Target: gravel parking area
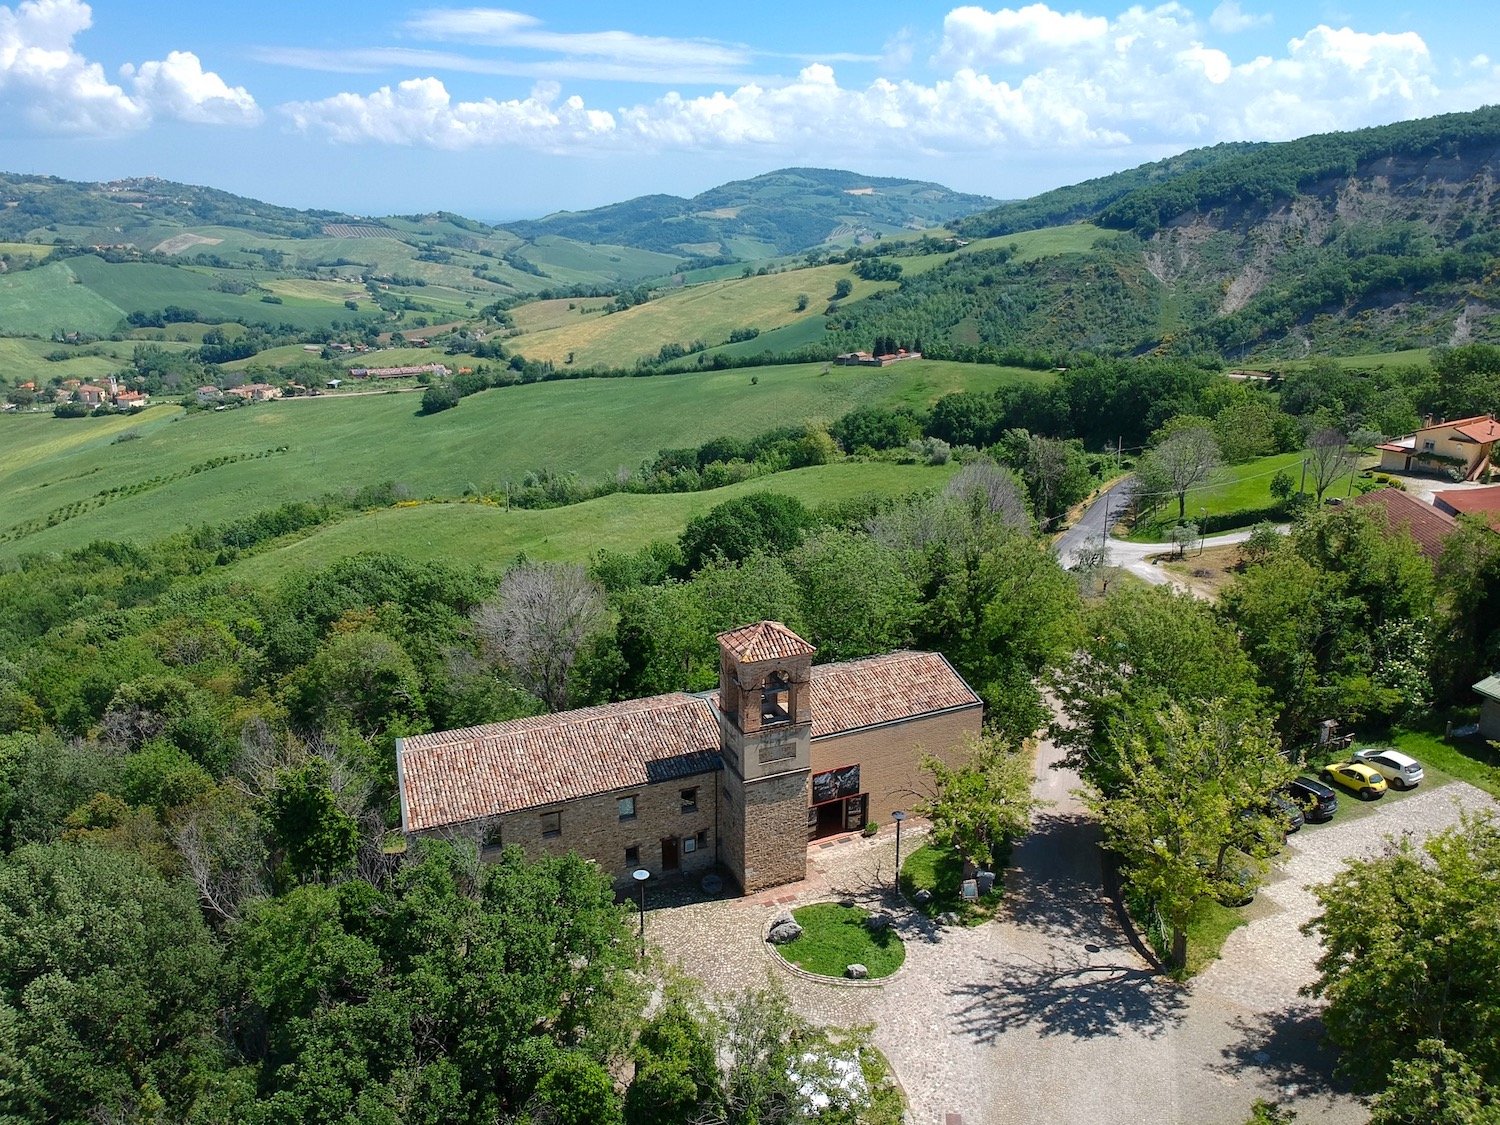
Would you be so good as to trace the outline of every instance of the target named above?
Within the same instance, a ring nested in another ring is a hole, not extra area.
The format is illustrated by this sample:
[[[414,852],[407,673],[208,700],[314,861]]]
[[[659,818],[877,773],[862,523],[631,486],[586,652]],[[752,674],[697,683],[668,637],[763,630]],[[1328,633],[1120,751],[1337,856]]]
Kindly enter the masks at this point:
[[[1043,742],[1037,761],[1037,791],[1054,804],[1037,816],[1033,833],[1018,846],[1006,877],[1007,905],[997,920],[971,929],[936,928],[891,896],[895,836],[887,829],[873,839],[854,837],[810,849],[807,881],[760,895],[648,911],[647,937],[716,993],[762,984],[767,973],[779,974],[799,1011],[820,1023],[875,1024],[875,1042],[886,1052],[907,1092],[916,1125],[1007,1125],[1024,1122],[1186,1122],[1241,1125],[1257,1096],[1292,1105],[1307,1121],[1363,1123],[1368,1110],[1331,1080],[1333,1053],[1322,1046],[1316,1008],[1297,993],[1312,977],[1318,943],[1299,929],[1317,910],[1305,886],[1331,877],[1345,857],[1376,855],[1391,835],[1420,838],[1458,821],[1460,809],[1495,808],[1487,794],[1458,782],[1411,795],[1363,818],[1305,829],[1295,837],[1250,912],[1250,923],[1231,934],[1221,957],[1185,988],[1161,977],[1123,929],[1114,904],[1103,892],[1097,831],[1071,795],[1077,776],[1051,767],[1055,751]],[[816,983],[786,972],[760,939],[771,916],[796,904],[846,897],[894,910],[908,955],[901,974],[877,988],[854,989]],[[904,852],[921,836],[909,829],[902,834]]]

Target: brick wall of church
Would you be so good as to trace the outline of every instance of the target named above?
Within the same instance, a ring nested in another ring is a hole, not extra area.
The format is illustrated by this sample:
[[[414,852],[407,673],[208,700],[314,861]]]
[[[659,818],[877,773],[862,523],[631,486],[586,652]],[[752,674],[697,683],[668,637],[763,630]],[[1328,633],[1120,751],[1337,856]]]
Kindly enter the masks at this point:
[[[867,819],[883,825],[889,824],[891,811],[912,808],[927,777],[919,766],[924,752],[931,753],[950,765],[960,764],[965,753],[965,735],[979,735],[983,710],[978,705],[967,709],[813,741],[811,746],[812,774],[854,764],[861,765],[860,789],[870,794]]]

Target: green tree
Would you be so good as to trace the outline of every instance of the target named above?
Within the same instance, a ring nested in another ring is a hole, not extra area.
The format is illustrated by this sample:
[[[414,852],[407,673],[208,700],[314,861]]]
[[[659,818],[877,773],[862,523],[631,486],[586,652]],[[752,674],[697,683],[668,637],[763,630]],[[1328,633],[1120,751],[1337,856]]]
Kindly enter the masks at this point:
[[[1221,456],[1210,425],[1199,419],[1176,419],[1189,424],[1171,426],[1164,435],[1159,437],[1141,460],[1150,460],[1168,484],[1171,493],[1179,502],[1179,520],[1185,518],[1186,496],[1188,491],[1207,482],[1222,464]]]
[[[1248,718],[1258,713],[1263,695],[1255,680],[1255,669],[1240,647],[1233,629],[1219,619],[1209,604],[1166,588],[1125,586],[1111,590],[1104,600],[1084,610],[1078,656],[1053,677],[1064,718],[1053,733],[1068,750],[1068,760],[1095,788],[1108,795],[1118,783],[1117,747],[1120,741],[1134,734],[1174,703],[1192,711],[1219,700],[1229,714]]]
[[[643,1028],[635,1049],[635,1073],[624,1101],[625,1125],[683,1125],[719,1111],[721,1094],[717,1056],[718,1024],[686,996],[674,995]]]
[[[328,784],[328,769],[321,760],[313,759],[296,769],[281,772],[268,801],[267,815],[272,831],[283,850],[291,873],[298,878],[330,877],[344,871],[353,863],[359,842],[359,827],[354,818],[340,808]]]
[[[1221,703],[1209,704],[1195,716],[1174,702],[1158,717],[1117,740],[1114,757],[1119,779],[1110,791],[1091,785],[1087,798],[1110,847],[1120,855],[1128,882],[1158,911],[1172,931],[1172,961],[1178,969],[1186,964],[1186,929],[1202,899],[1228,891],[1225,857],[1231,846],[1244,840],[1242,815],[1250,813],[1293,772],[1279,754],[1279,746],[1264,722],[1248,724]]]
[[[822,661],[844,660],[908,646],[920,598],[914,583],[905,575],[893,553],[866,536],[839,530],[827,530],[811,536],[786,557],[799,591],[803,620],[808,626],[810,640],[818,646]]]
[[[1417,1044],[1415,1054],[1393,1061],[1389,1083],[1375,1099],[1370,1125],[1497,1125],[1500,1121],[1500,1088],[1487,1084],[1462,1053],[1449,1047],[1439,1039],[1426,1039]]]
[[[191,1109],[204,1076],[215,1064],[213,1033],[219,986],[219,957],[190,889],[167,881],[137,860],[96,846],[27,845],[0,861],[0,1117],[15,1121],[81,1121],[147,1118],[182,1120]]]
[[[836,281],[833,295],[833,300],[840,300],[850,295],[853,289],[853,284],[851,279],[845,277],[840,278]]]
[[[1313,512],[1263,562],[1248,569],[1223,593],[1223,605],[1257,671],[1257,676],[1280,707],[1278,726],[1289,745],[1307,739],[1321,720],[1390,719],[1425,705],[1431,692],[1426,673],[1430,662],[1428,617],[1433,595],[1432,569],[1406,533],[1392,534],[1382,516],[1361,507]]]
[[[732,562],[744,559],[755,553],[783,553],[795,546],[816,521],[812,514],[799,499],[778,493],[758,492],[719,504],[703,515],[690,520],[679,540],[686,572],[694,572],[716,557]]]
[[[597,1065],[624,1056],[643,999],[631,978],[636,952],[606,876],[576,854],[530,863],[513,847],[491,865],[441,844],[423,845],[386,888],[352,879],[335,887],[306,884],[277,899],[258,901],[234,932],[230,958],[246,997],[235,1013],[236,1033],[261,1071],[262,1120],[321,1122],[484,1123],[515,1118],[546,1101],[573,1121],[599,1086]]]
[[[965,760],[952,767],[931,754],[922,757],[922,768],[932,776],[931,794],[923,802],[920,813],[932,822],[934,843],[941,848],[956,848],[966,862],[982,869],[992,869],[1013,842],[1028,832],[1032,813],[1041,804],[1032,795],[1033,769],[1029,752],[992,734],[968,741]]]
[[[448,382],[431,383],[422,394],[420,414],[428,415],[439,413],[457,406],[461,397],[456,386]]]
[[[1436,684],[1446,699],[1467,699],[1472,684],[1500,666],[1500,538],[1482,519],[1466,518],[1446,541],[1437,569],[1438,587],[1441,593],[1437,617],[1441,633],[1434,647]]]
[[[334,633],[323,642],[310,661],[294,675],[289,699],[294,716],[309,726],[335,727],[348,726],[367,736],[382,735],[393,727],[419,723],[426,717],[419,671],[401,644],[386,633],[375,628],[362,628]]]
[[[1493,969],[1500,960],[1500,934],[1494,921],[1500,914],[1500,828],[1490,816],[1465,816],[1461,824],[1431,837],[1418,848],[1405,840],[1381,857],[1348,860],[1336,878],[1312,888],[1322,912],[1303,928],[1322,940],[1317,977],[1307,992],[1326,1001],[1323,1019],[1330,1038],[1342,1048],[1339,1069],[1364,1089],[1379,1089],[1389,1083],[1399,1059],[1413,1063],[1398,1083],[1392,1106],[1411,1105],[1413,1096],[1441,1092],[1443,1083],[1416,1073],[1434,1064],[1458,1079],[1450,1093],[1460,1094],[1474,1083],[1443,1063],[1444,1049],[1461,1054],[1469,1071],[1488,1089],[1485,1100],[1493,1105],[1500,1080],[1500,978]],[[1442,1041],[1413,1061],[1412,1047],[1429,1039]]]

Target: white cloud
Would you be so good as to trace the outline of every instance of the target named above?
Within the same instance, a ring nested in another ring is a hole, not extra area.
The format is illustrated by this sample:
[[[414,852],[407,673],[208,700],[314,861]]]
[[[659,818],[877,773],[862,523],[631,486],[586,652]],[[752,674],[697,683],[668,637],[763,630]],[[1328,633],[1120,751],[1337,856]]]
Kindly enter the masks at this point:
[[[700,71],[714,69],[721,71],[746,66],[751,55],[745,49],[711,40],[655,37],[614,30],[598,32],[567,33],[547,31],[539,18],[503,9],[473,8],[469,9],[435,9],[422,12],[405,25],[407,32],[417,37],[439,40],[553,52],[569,57],[601,59],[635,67],[666,68],[688,67]]]
[[[133,94],[106,78],[101,64],[89,60],[74,48],[74,39],[92,25],[92,10],[80,0],[27,0],[13,8],[0,4],[0,119],[18,123],[25,131],[42,134],[107,135],[143,128],[157,115],[213,124],[252,124],[261,118],[253,98],[242,87],[231,88],[216,74],[204,71],[195,54],[173,51],[167,59],[124,68],[125,77],[132,80]]]
[[[172,51],[164,61],[149,61],[137,68],[127,64],[121,71],[127,78],[131,78],[138,100],[156,111],[188,122],[224,125],[251,125],[259,123],[263,116],[254,99],[244,87],[231,87],[217,74],[204,71],[197,56],[190,52]]]
[[[0,5],[0,115],[21,122],[29,131],[80,134],[97,134],[139,127],[147,119],[147,112],[118,86],[107,81],[101,65],[90,62],[72,48],[73,39],[93,22],[89,7],[74,0],[28,0],[14,9]]]
[[[1271,13],[1254,14],[1245,12],[1236,0],[1223,0],[1210,15],[1209,23],[1214,30],[1227,34],[1233,34],[1261,26],[1266,26],[1272,23],[1273,17]]]
[[[1063,54],[1102,47],[1109,29],[1109,22],[1105,17],[1087,16],[1080,12],[1060,13],[1041,2],[1018,9],[1003,9],[993,12],[974,6],[959,7],[949,12],[944,21],[944,38],[939,57],[943,62],[958,66],[973,66],[995,61],[1011,64],[1021,64],[1058,57]]]
[[[1470,66],[1444,86],[1425,42],[1415,33],[1369,33],[1320,25],[1290,40],[1279,54],[1238,59],[1203,40],[1204,30],[1186,8],[1171,2],[1151,8],[1132,6],[1112,18],[1057,11],[1040,2],[1015,9],[956,8],[947,15],[933,63],[940,75],[925,82],[888,75],[860,85],[844,85],[825,60],[805,66],[793,78],[745,80],[694,97],[677,92],[618,108],[590,107],[579,97],[455,100],[440,80],[430,77],[286,107],[296,128],[345,142],[383,142],[456,148],[498,144],[556,150],[777,148],[776,159],[835,159],[871,151],[934,153],[1060,150],[1135,145],[1167,150],[1234,139],[1278,139],[1435,113],[1500,100],[1500,71],[1488,65]],[[427,14],[429,34],[458,34],[461,26],[502,39],[541,34],[536,21],[513,13],[471,9]],[[568,75],[531,71],[535,77],[566,79]]]
[[[562,149],[612,132],[616,125],[610,113],[587,109],[576,95],[555,106],[556,89],[544,88],[523,99],[454,102],[442,82],[434,78],[418,78],[383,87],[369,95],[341,94],[317,102],[291,103],[284,107],[297,129],[321,131],[337,142],[369,141],[405,145],[424,145],[445,149],[463,149],[483,145],[519,144],[542,149]]]

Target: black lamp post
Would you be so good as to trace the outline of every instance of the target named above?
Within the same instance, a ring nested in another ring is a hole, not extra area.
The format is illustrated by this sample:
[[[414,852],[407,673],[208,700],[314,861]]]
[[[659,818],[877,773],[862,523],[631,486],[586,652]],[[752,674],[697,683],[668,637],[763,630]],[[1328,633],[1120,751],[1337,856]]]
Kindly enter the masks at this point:
[[[637,882],[639,890],[640,945],[642,956],[644,953],[644,905],[645,885],[650,876],[650,872],[642,867],[632,871],[632,878]]]
[[[898,889],[901,866],[900,862],[901,850],[901,832],[902,824],[907,816],[906,811],[896,810],[891,814],[896,825],[896,845],[895,878],[896,885]]]

